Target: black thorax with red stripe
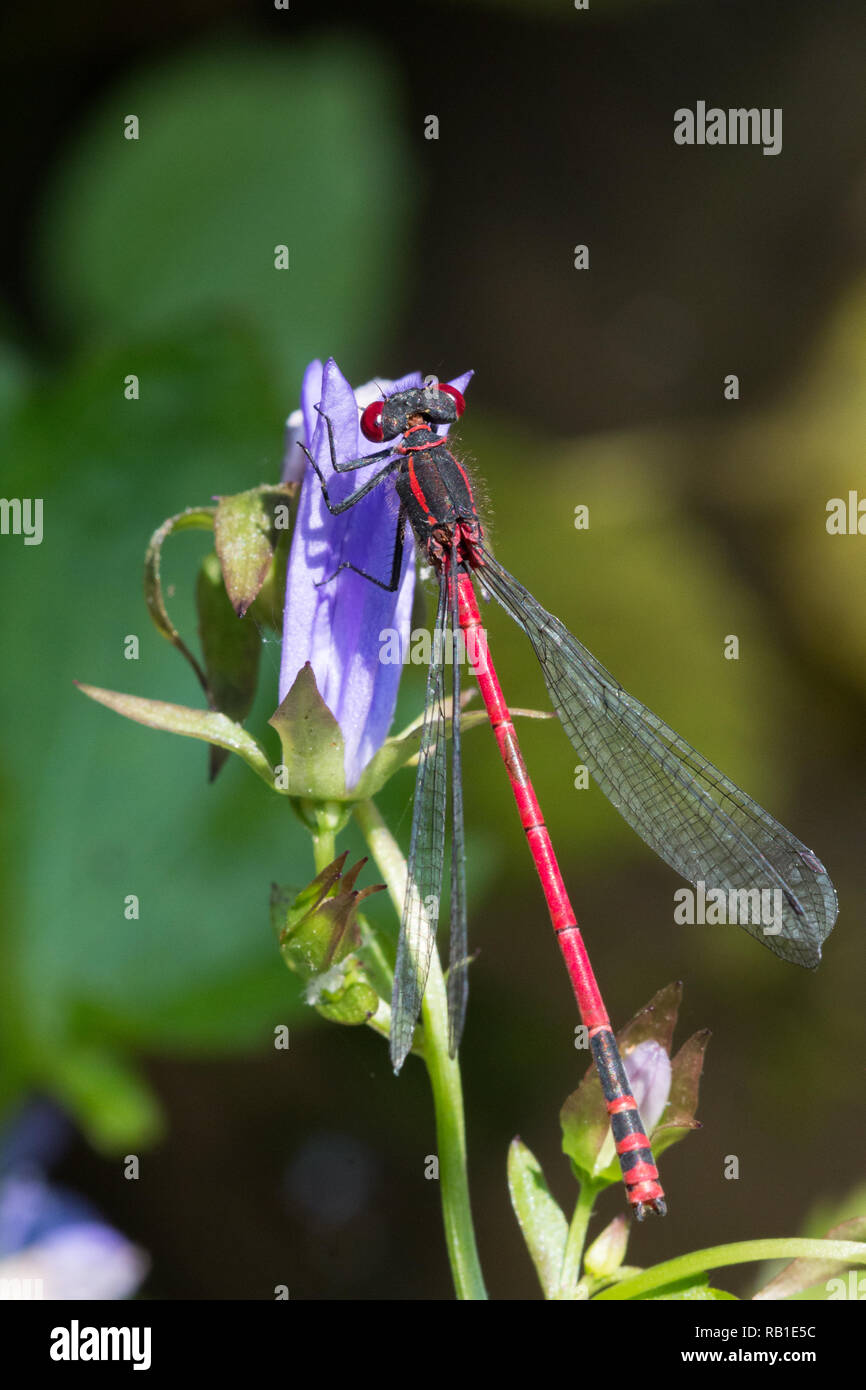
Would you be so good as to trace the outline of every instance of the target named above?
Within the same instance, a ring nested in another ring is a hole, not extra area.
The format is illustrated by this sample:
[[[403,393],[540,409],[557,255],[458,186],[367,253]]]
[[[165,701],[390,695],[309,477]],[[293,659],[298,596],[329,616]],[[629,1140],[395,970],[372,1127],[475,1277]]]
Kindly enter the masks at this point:
[[[460,563],[474,569],[484,563],[478,548],[484,536],[470,482],[463,466],[448,449],[446,442],[425,424],[418,424],[406,431],[397,452],[404,456],[396,481],[396,489],[419,544],[438,574],[450,553],[453,535],[457,532]]]

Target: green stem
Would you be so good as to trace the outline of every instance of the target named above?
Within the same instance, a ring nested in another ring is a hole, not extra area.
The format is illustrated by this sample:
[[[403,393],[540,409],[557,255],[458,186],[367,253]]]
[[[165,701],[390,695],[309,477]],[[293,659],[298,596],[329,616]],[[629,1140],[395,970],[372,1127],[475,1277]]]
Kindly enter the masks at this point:
[[[668,1284],[721,1267],[753,1261],[766,1261],[784,1258],[842,1261],[857,1265],[866,1265],[866,1243],[829,1239],[814,1239],[794,1237],[760,1239],[723,1245],[689,1253],[650,1268],[603,1291],[596,1296],[598,1300],[626,1300],[641,1297]]]
[[[487,1297],[479,1262],[470,1208],[462,1087],[458,1061],[448,1056],[448,1026],[445,982],[438,955],[434,948],[422,1008],[424,1031],[424,1059],[430,1079],[436,1119],[439,1172],[446,1243],[457,1297],[463,1300],[483,1300]],[[355,816],[385,883],[398,916],[402,916],[407,880],[407,866],[401,851],[373,802],[368,800],[355,805]]]
[[[315,866],[318,874],[336,858],[336,837],[332,829],[328,828],[319,828],[312,832]]]
[[[345,808],[335,803],[306,801],[300,801],[296,809],[312,835],[315,865],[318,874],[336,859],[336,835],[346,822]]]
[[[580,1188],[569,1230],[560,1276],[558,1298],[568,1300],[573,1298],[578,1280],[589,1220],[593,1210],[596,1198],[600,1188],[588,1182],[584,1182]]]

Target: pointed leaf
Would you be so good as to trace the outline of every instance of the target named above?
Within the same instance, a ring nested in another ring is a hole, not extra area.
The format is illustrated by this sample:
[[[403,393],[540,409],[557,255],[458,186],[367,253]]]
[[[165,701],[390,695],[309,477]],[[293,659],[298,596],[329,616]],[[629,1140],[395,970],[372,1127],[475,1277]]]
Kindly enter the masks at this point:
[[[203,689],[207,695],[207,680],[199,662],[183,641],[170,619],[164,601],[161,580],[161,554],[164,541],[174,530],[203,529],[213,529],[216,508],[200,508],[191,508],[166,520],[152,535],[145,555],[144,589],[147,606],[155,626],[184,656],[192,667]]]
[[[58,1048],[52,1061],[52,1071],[45,1083],[76,1119],[95,1148],[106,1153],[124,1152],[132,1145],[148,1146],[159,1138],[164,1128],[164,1119],[158,1102],[147,1083],[132,1065],[116,1054],[93,1047],[72,1047],[68,1051]]]
[[[711,1036],[710,1031],[705,1029],[698,1032],[686,1041],[672,1060],[672,1079],[668,1106],[661,1124],[656,1127],[651,1137],[656,1157],[691,1131],[702,1127],[694,1117],[697,1108],[699,1085],[706,1049]]]
[[[770,1238],[732,1243],[691,1252],[649,1268],[600,1292],[596,1297],[600,1300],[628,1300],[650,1296],[694,1275],[727,1266],[749,1262],[791,1257],[833,1261],[858,1266],[866,1265],[866,1244],[847,1240],[819,1240],[796,1237],[792,1238]]]
[[[607,1158],[599,1169],[599,1157],[603,1152],[610,1128],[610,1121],[595,1066],[591,1065],[578,1086],[567,1098],[562,1107],[559,1116],[562,1133],[562,1150],[569,1158],[577,1175],[597,1182],[601,1170],[609,1166]]]
[[[699,1085],[707,1046],[711,1037],[710,1029],[703,1029],[691,1036],[682,1046],[672,1060],[672,1077],[669,1101],[671,1117],[693,1118],[697,1107]]]
[[[658,1043],[670,1054],[677,1017],[682,998],[682,983],[677,981],[661,989],[616,1035],[622,1056],[643,1041],[652,1040]]]
[[[701,1122],[684,1120],[686,1121],[666,1122],[655,1129],[651,1136],[651,1146],[656,1159],[674,1144],[684,1138],[690,1133],[703,1128]]]
[[[200,739],[239,754],[270,787],[274,790],[274,776],[265,751],[247,731],[224,715],[216,712],[196,709],[106,690],[75,682],[80,690],[87,696],[124,716],[149,727]]]
[[[285,789],[293,797],[340,801],[349,800],[345,786],[343,737],[338,724],[319,693],[310,663],[306,663],[282,703],[268,721],[276,730],[282,743],[282,763],[286,771],[287,781]]]
[[[706,1276],[699,1276],[666,1286],[648,1297],[645,1301],[740,1301],[732,1293],[711,1287]]]
[[[568,1235],[568,1222],[549,1190],[539,1163],[528,1148],[516,1137],[509,1147],[507,1167],[509,1191],[513,1208],[546,1298],[551,1299],[556,1296]]]
[[[789,1299],[796,1294],[844,1274],[850,1269],[850,1261],[842,1259],[816,1259],[798,1258],[791,1262],[753,1296],[753,1301],[768,1301]],[[857,1217],[839,1224],[827,1232],[827,1238],[850,1241],[864,1241],[866,1237],[866,1217]]]

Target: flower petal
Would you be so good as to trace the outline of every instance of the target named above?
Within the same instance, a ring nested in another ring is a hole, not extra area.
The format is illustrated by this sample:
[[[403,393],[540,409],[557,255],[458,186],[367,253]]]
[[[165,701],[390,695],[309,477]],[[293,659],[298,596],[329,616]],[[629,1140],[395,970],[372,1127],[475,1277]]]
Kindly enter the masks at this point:
[[[380,661],[383,632],[397,630],[403,642],[408,640],[414,584],[413,538],[407,534],[398,589],[392,593],[347,570],[334,583],[325,583],[345,561],[387,582],[390,575],[396,537],[398,502],[393,488],[385,485],[336,518],[328,511],[317,479],[310,468],[304,478],[288,569],[280,683],[281,702],[304,664],[310,661],[320,693],[339,723],[344,736],[346,785],[351,788],[385,739],[393,718],[402,666]],[[326,425],[314,405],[319,404],[332,423],[337,457],[344,462],[381,451],[381,447],[364,440],[359,431],[359,401],[332,358],[322,368],[313,362],[305,375],[301,406],[309,445],[328,483],[332,503],[347,498],[388,461],[384,457],[346,475],[333,474]],[[424,381],[418,372],[394,382],[380,381],[362,387],[363,403]],[[472,374],[455,379],[461,391]]]
[[[649,1039],[639,1044],[623,1056],[623,1064],[647,1134],[651,1134],[661,1117],[667,1104],[671,1086],[671,1061],[665,1048],[655,1040]]]

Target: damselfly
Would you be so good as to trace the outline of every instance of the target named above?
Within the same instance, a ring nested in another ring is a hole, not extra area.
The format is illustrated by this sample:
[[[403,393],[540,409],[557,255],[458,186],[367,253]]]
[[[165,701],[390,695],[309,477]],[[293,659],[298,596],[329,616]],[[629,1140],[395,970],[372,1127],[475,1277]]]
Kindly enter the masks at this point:
[[[455,423],[465,408],[457,388],[428,379],[424,387],[402,390],[365,408],[361,431],[370,442],[389,442],[385,449],[354,460],[338,460],[331,420],[323,413],[335,475],[365,468],[375,459],[389,460],[343,501],[331,503],[326,477],[307,448],[329,511],[336,516],[391,479],[399,502],[390,577],[376,576],[344,561],[326,583],[346,568],[388,591],[399,586],[407,521],[440,586],[420,745],[408,865],[409,876],[395,969],[390,1048],[396,1071],[411,1049],[437,929],[444,867],[449,794],[447,746],[446,665],[451,664],[451,846],[448,1005],[452,1056],[459,1045],[466,1011],[468,959],[460,743],[460,633],[502,755],[601,1082],[628,1197],[639,1219],[649,1210],[665,1213],[664,1193],[608,1017],[484,637],[473,582],[474,576],[525,632],[536,653],[555,710],[573,746],[603,792],[648,845],[683,877],[710,890],[779,892],[782,911],[771,935],[749,919],[744,928],[784,959],[814,968],[837,915],[836,892],[819,859],[652,712],[623,690],[610,673],[500,565],[487,546],[467,472],[436,429]],[[446,663],[446,640],[450,626],[454,660]]]

